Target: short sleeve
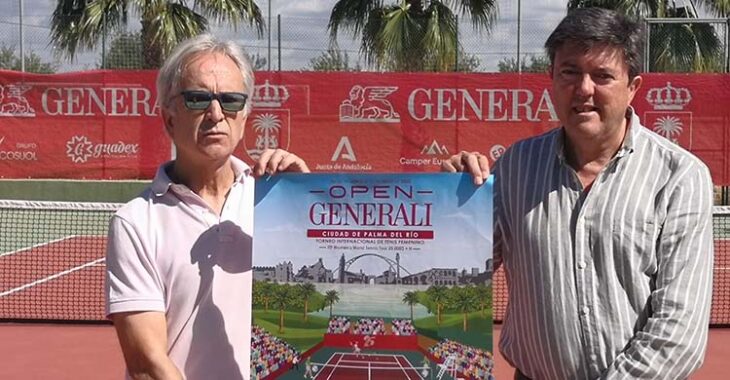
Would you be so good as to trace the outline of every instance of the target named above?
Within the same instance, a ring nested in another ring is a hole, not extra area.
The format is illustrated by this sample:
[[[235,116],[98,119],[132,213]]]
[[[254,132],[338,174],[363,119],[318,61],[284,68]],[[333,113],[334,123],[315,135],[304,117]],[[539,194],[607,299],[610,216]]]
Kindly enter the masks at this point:
[[[110,220],[106,261],[106,315],[123,312],[140,311],[165,311],[164,286],[149,246],[144,242],[133,225],[117,215]]]

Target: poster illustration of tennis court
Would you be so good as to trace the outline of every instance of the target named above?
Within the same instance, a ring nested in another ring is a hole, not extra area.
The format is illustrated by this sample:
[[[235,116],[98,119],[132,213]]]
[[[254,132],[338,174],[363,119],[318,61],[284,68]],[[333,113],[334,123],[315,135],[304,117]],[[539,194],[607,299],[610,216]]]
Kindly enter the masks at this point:
[[[252,379],[492,379],[492,186],[491,179],[483,186],[473,185],[471,176],[463,174],[423,173],[419,174],[282,174],[258,179],[255,190]]]

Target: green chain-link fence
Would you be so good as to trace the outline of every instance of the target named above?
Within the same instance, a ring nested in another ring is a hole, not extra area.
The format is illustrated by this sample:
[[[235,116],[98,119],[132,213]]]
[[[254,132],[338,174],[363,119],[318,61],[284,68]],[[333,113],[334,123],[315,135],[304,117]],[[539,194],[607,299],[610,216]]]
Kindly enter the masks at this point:
[[[431,57],[415,54],[421,60],[415,66],[379,65],[370,64],[360,50],[361,40],[352,36],[346,29],[341,29],[335,41],[331,41],[327,27],[329,20],[327,16],[306,16],[295,13],[267,16],[265,2],[259,2],[266,22],[262,36],[244,22],[235,29],[227,24],[210,22],[210,31],[221,37],[234,40],[243,45],[252,57],[257,70],[320,70],[325,69],[374,71],[398,69],[415,71],[437,69]],[[20,13],[20,2],[11,0],[0,17],[0,68],[20,70],[19,58],[21,47],[26,57],[26,71],[63,72],[108,68],[113,69],[132,69],[144,67],[140,32],[141,26],[135,15],[130,15],[127,26],[101,33],[94,49],[79,51],[72,61],[51,42],[51,4],[45,9],[27,9]],[[521,13],[517,11],[517,2],[499,2],[498,16],[489,32],[474,29],[470,18],[459,18],[457,24],[459,47],[449,59],[454,61],[446,66],[446,70],[486,72],[514,71],[542,71],[547,63],[542,46],[548,34],[564,16],[566,9],[536,2],[529,5],[532,9],[526,12],[527,2],[523,2]],[[645,19],[649,42],[645,55],[646,70],[653,72],[728,72],[728,33],[730,22],[726,19]],[[407,48],[403,50],[417,51],[418,47]],[[21,24],[19,13],[24,14]]]

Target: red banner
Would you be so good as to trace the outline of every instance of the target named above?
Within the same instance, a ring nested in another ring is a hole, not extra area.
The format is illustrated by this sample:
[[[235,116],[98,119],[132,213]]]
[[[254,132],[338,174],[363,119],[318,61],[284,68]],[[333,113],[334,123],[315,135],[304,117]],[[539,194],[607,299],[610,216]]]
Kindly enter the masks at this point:
[[[302,156],[314,171],[402,172],[437,171],[442,159],[461,150],[477,150],[487,153],[493,161],[513,142],[545,131],[558,125],[548,76],[536,74],[337,73],[258,72],[253,97],[254,111],[247,120],[245,138],[236,153],[250,163],[266,148],[285,148]],[[110,179],[151,178],[157,165],[170,157],[170,143],[163,130],[155,102],[155,71],[99,71],[53,75],[33,75],[0,70],[0,178],[77,178]],[[728,158],[730,149],[730,75],[644,74],[644,83],[633,103],[645,126],[695,153],[709,166],[716,185],[730,185]]]

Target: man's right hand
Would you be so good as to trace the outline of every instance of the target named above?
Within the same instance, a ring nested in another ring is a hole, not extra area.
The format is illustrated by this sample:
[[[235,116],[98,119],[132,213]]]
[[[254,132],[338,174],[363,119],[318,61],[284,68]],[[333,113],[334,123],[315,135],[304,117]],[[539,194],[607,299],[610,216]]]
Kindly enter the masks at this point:
[[[462,151],[459,153],[452,156],[448,159],[442,161],[441,170],[444,172],[469,172],[473,177],[474,185],[481,186],[490,174],[488,158],[479,152],[470,152]]]

